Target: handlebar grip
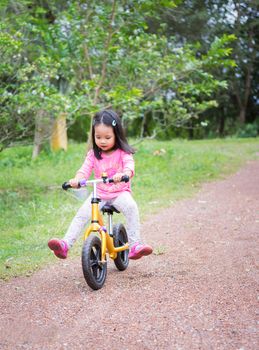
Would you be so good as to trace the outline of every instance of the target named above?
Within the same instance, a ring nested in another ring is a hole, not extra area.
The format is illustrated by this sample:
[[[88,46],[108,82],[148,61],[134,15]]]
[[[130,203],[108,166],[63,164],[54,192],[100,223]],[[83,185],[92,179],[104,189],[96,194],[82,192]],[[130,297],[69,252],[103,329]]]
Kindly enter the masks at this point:
[[[72,188],[74,187],[72,186],[71,186],[69,182],[64,182],[62,185],[62,189],[65,190]],[[78,183],[77,189],[78,188],[82,188],[80,187],[85,186],[86,182],[86,180],[82,179],[84,180],[80,180]]]
[[[124,183],[129,182],[130,179],[129,176],[125,175],[123,177],[122,175],[121,182],[126,182]],[[111,177],[108,181],[109,183],[113,183],[114,181]]]
[[[125,182],[125,183],[129,182],[130,179],[129,176],[125,175],[123,176],[122,177],[121,182]]]
[[[72,186],[68,183],[70,182],[64,182],[62,185],[62,189],[65,190],[70,189],[68,188],[72,188]]]

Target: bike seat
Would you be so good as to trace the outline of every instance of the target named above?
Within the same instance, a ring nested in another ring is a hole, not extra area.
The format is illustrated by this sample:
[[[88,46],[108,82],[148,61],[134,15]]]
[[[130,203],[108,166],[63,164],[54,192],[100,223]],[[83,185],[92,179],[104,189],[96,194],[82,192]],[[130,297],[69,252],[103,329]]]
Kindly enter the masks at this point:
[[[113,212],[120,213],[114,206],[106,204],[106,205],[103,206],[101,210],[103,213],[103,214],[106,213],[113,215]]]

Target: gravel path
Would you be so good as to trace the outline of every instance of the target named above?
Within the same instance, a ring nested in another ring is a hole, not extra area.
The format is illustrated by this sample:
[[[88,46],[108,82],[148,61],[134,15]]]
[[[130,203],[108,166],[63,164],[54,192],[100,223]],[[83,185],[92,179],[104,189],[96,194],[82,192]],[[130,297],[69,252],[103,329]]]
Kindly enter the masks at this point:
[[[0,281],[0,349],[42,349],[46,350],[109,349],[115,350],[156,349],[215,349],[238,350],[259,349],[259,336],[257,332],[258,314],[258,244],[259,222],[259,161],[254,161],[249,163],[237,173],[223,180],[204,185],[197,195],[191,199],[183,200],[151,217],[142,227],[144,238],[155,247],[156,254],[131,263],[126,271],[118,272],[110,260],[106,283],[102,290],[93,292],[86,284],[82,276],[80,257],[58,262],[28,278],[17,278],[7,282]]]

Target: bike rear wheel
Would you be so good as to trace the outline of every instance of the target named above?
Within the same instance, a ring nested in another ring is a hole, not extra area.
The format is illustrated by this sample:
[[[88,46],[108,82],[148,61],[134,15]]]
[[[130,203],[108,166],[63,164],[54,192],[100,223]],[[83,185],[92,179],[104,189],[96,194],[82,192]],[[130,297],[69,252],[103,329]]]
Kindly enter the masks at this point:
[[[97,290],[103,286],[106,279],[107,271],[107,260],[103,264],[101,261],[101,242],[100,238],[93,234],[91,234],[84,243],[82,251],[82,266],[84,277],[87,283],[92,289]]]
[[[113,234],[114,246],[117,247],[122,246],[128,243],[128,238],[126,230],[123,224],[115,224],[113,228]],[[128,257],[129,251],[128,249],[117,253],[117,255],[116,259],[114,259],[115,266],[116,266],[118,270],[122,271],[126,269],[128,267],[129,261]]]

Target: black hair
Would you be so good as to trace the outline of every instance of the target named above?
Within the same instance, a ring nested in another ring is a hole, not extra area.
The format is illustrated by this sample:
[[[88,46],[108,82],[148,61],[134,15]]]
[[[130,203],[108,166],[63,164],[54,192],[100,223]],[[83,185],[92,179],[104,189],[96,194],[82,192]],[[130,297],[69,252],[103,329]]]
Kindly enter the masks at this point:
[[[91,133],[94,154],[97,159],[102,159],[101,154],[101,149],[96,145],[95,140],[95,126],[101,124],[112,127],[115,135],[115,144],[113,149],[116,150],[116,149],[120,149],[130,154],[134,154],[135,150],[128,144],[123,127],[122,126],[121,120],[117,113],[114,111],[110,109],[106,109],[96,113],[93,119],[92,126],[92,135]]]

